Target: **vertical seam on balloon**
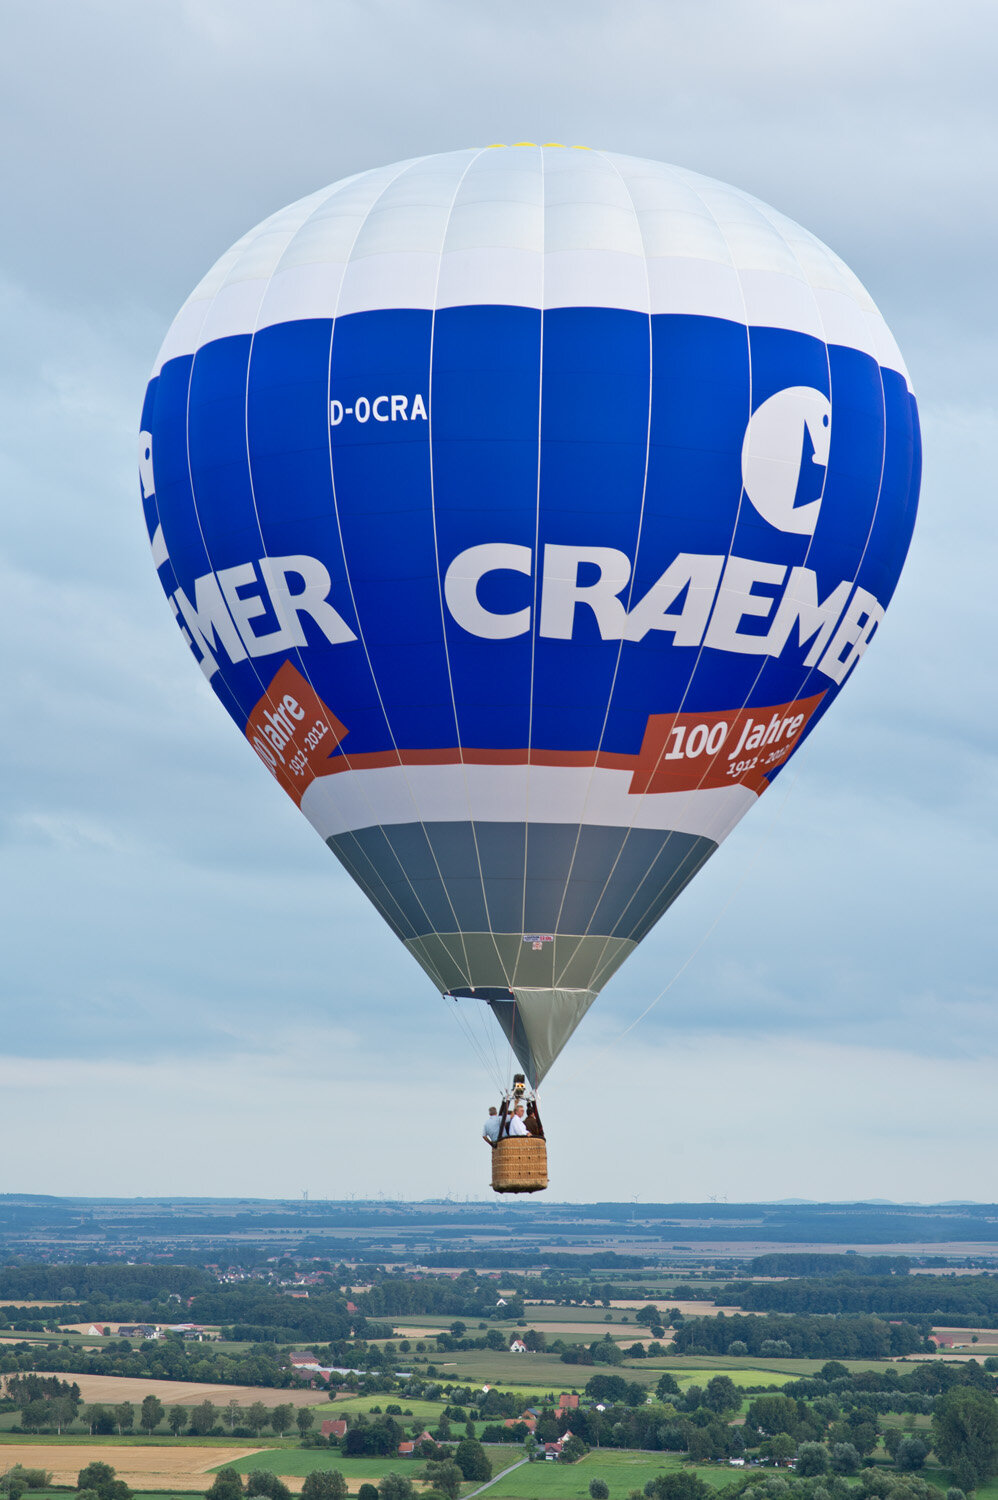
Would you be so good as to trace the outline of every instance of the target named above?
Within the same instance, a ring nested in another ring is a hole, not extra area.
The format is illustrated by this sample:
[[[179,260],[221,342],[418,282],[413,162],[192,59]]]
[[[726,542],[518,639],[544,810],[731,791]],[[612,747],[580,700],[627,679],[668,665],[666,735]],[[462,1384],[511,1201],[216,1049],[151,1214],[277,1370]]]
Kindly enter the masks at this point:
[[[185,423],[184,430],[185,452],[193,510],[207,565],[217,579],[217,571],[205,535],[198,504],[190,450],[190,402],[197,356],[205,346],[198,343],[191,355],[191,361],[188,377],[185,405]],[[198,333],[199,340],[212,309],[220,293],[228,283],[228,274],[212,298],[206,302]],[[225,675],[216,658],[216,669],[233,702],[242,712],[243,706],[240,696]],[[264,694],[272,702],[252,656],[247,650],[246,659]],[[220,591],[220,598],[237,637],[242,640],[235,623],[228,602]],[[285,250],[301,227],[311,216],[311,211],[289,232]],[[249,375],[249,359],[252,346],[252,335],[250,335],[250,347],[247,353],[247,384]],[[250,242],[255,232],[251,230],[243,239]],[[260,296],[261,305],[266,292],[265,287]],[[180,586],[174,566],[174,574],[178,588]],[[280,212],[272,218],[280,217]],[[230,661],[230,666],[236,665]]]
[[[872,338],[874,353],[870,355],[876,367],[880,386],[882,423],[882,445],[881,464],[876,496],[871,514],[867,535],[863,545],[852,582],[850,593],[857,586],[859,577],[873,534],[879,512],[882,495],[886,463],[888,435],[886,394],[883,377],[884,371],[879,358],[876,352],[877,342],[876,338]],[[832,379],[830,358],[828,353],[829,347],[827,339],[823,339],[825,349],[828,372],[829,390],[829,400],[831,405]],[[802,692],[807,683],[818,669],[817,661],[814,666],[808,669],[798,690],[798,695]],[[870,313],[856,301],[857,308],[862,318],[869,323],[870,319]],[[823,333],[825,327],[820,308],[815,296],[815,308]],[[835,697],[845,685],[846,678],[853,674],[851,669],[837,686]],[[821,498],[824,498],[825,485],[827,481],[829,463],[822,486]],[[784,241],[797,261],[800,266],[799,259],[788,242]],[[763,217],[770,221],[764,206],[760,205]],[[813,532],[804,559],[810,554],[810,548],[813,537]],[[814,295],[814,289],[808,280],[809,289]],[[774,777],[784,767],[779,767]],[[875,309],[876,315],[880,317],[879,310]],[[831,457],[831,451],[829,447],[829,461]],[[871,336],[874,331],[871,327]],[[832,430],[830,426],[830,439]],[[906,378],[906,387],[908,383]]]
[[[376,677],[360,616],[344,542],[336,487],[331,428],[327,428],[327,436],[333,508],[344,566],[344,571],[357,626],[358,637],[399,766],[404,783],[454,919],[455,927],[459,926],[434,850],[421,815],[391,727],[389,716]],[[331,387],[333,352],[338,309],[350,262],[362,229],[374,207],[372,203],[358,228],[346,259],[332,319],[327,370],[327,402]],[[399,866],[401,872],[430,928],[434,925],[389,836],[386,826],[378,819],[377,824]],[[375,203],[408,171],[422,163],[427,158],[418,158],[398,172],[384,188]],[[470,984],[467,953],[465,948],[465,973]],[[368,801],[362,781],[358,781],[358,787]]]
[[[882,441],[881,465],[876,496],[867,533],[850,588],[850,594],[857,585],[859,576],[869,547],[880,506],[886,462],[887,442],[888,437],[887,426],[886,395],[883,380],[883,369],[875,353],[872,357],[877,368],[881,392]],[[829,401],[831,405],[833,383],[828,341],[824,336],[824,322],[817,299],[814,295],[814,288],[805,272],[803,278],[814,301],[816,315],[823,334],[821,341],[824,346],[829,393]],[[753,201],[754,208],[780,238],[803,272],[799,258],[764,206]],[[818,669],[818,663],[806,670],[793,696],[797,700],[804,692],[808,683]],[[768,663],[764,661],[753,682],[748,697],[754,691]],[[806,546],[802,567],[810,557],[814,539],[813,531]],[[822,484],[820,499],[823,500],[827,483],[829,465],[826,465],[826,472]],[[645,909],[639,921],[638,926],[646,919],[654,904],[652,901]],[[869,320],[870,314],[857,302],[857,309],[864,319]],[[788,762],[784,762],[783,766],[775,768],[769,786],[774,781]],[[845,677],[841,683],[837,685],[835,697],[845,684]],[[743,811],[749,811],[748,806]]]
[[[536,646],[539,628],[538,619],[540,556],[540,523],[544,362],[544,329],[545,323],[547,214],[544,148],[538,146],[540,171],[541,237],[540,264],[538,398],[535,521],[533,559],[530,665],[526,759],[524,771],[524,812],[523,833],[524,851],[521,908],[521,938],[526,929],[526,912],[529,857],[531,768],[533,740]],[[521,956],[518,948],[514,961],[513,976],[510,987],[515,984]],[[552,986],[554,982],[554,942],[552,942]]]
[[[440,554],[437,527],[435,477],[433,446],[433,360],[435,345],[437,304],[444,256],[450,223],[462,186],[475,164],[486,152],[484,147],[469,161],[454,190],[441,238],[431,316],[428,386],[429,407],[428,418],[428,446],[431,523],[433,538],[442,644],[453,715],[461,775],[468,809],[468,818],[482,892],[485,917],[494,948],[508,986],[510,981],[493,929],[469,787],[451,665],[440,566]],[[471,987],[470,964],[462,931],[462,936]]]
[[[256,325],[250,336],[250,346],[247,357],[244,397],[244,429],[248,480],[256,525],[264,557],[269,557],[258,510],[249,437],[249,396],[251,373],[251,362],[257,332],[259,331],[259,317],[270,286],[291,243],[304,226],[332,199],[342,190],[342,186],[338,184],[323,196],[321,200],[301,221],[290,236],[275,264],[260,295],[256,319]],[[348,264],[361,229],[372,208],[399,177],[418,164],[418,160],[403,165],[377,193],[372,204],[368,207],[354,236],[353,243],[344,263],[343,272],[337,292],[337,306],[341,294]],[[415,898],[428,922],[430,918],[411,883],[384,828],[379,821],[377,825],[385,838],[387,844],[409,884]],[[292,647],[289,655],[293,655],[297,660],[305,679],[314,690],[314,686],[306,664],[302,656],[300,647]],[[254,663],[253,669],[265,697],[272,703],[269,686],[265,684]],[[349,753],[341,752],[345,761],[349,765]],[[335,483],[331,474],[331,483],[333,490],[335,506]],[[368,802],[366,792],[361,785],[361,794]],[[356,607],[351,588],[351,597],[356,615]],[[335,327],[335,309],[332,326]],[[332,331],[330,341],[330,349],[332,345]],[[346,568],[346,559],[344,554],[344,565]],[[326,399],[328,403],[328,384]],[[396,901],[400,910],[402,905]]]
[[[429,970],[431,979],[435,974],[435,982],[442,996],[449,987],[447,981],[445,981],[436,961],[430,958],[427,943],[426,935],[418,935],[412,938],[407,939],[405,945],[411,950],[418,948],[423,956],[421,960],[414,951],[413,955],[425,970]],[[447,956],[451,957],[449,950],[445,949]]]
[[[405,786],[407,790],[416,818],[426,842],[426,846],[429,850],[440,884],[450,908],[450,912],[455,920],[455,927],[459,930],[458,914],[455,910],[441,870],[439,862],[424,822],[411,786],[410,779],[404,765],[392,728],[384,699],[381,695],[381,689],[378,685],[378,679],[375,675],[374,664],[371,657],[360,617],[360,612],[353,586],[353,580],[350,575],[350,563],[347,558],[347,547],[345,547],[341,518],[339,514],[339,502],[336,493],[336,482],[335,465],[333,465],[333,448],[332,427],[327,432],[327,441],[329,441],[329,465],[330,483],[332,487],[333,503],[336,519],[336,530],[339,536],[339,543],[344,561],[344,570],[347,577],[347,585],[350,590],[350,596],[354,611],[354,616],[357,622],[357,629],[368,669],[371,674],[371,681],[378,698],[378,703],[384,715],[384,725],[389,733],[389,737],[392,741],[392,746],[398,760]],[[411,890],[431,929],[434,925],[425,906],[410,878],[404,864],[396,851],[395,846],[387,833],[386,826],[378,820],[378,826],[383,834],[387,844],[395,857],[404,878]],[[336,298],[336,308],[338,308],[345,282],[347,278],[347,270],[362,229],[365,222],[371,212],[371,207],[362,222],[357,228],[357,233],[344,265],[344,271]],[[332,388],[333,344],[335,344],[336,326],[336,312],[333,312],[333,322],[329,340],[329,366],[327,366],[327,399],[329,399],[329,393]],[[462,936],[461,947],[464,952],[465,974],[469,984],[471,983],[470,962],[464,942],[464,936]],[[386,186],[380,196],[384,196],[384,194],[405,172],[399,171]],[[420,157],[412,165],[418,165],[426,157]]]
[[[625,915],[633,905],[635,900],[646,881],[650,875],[662,853],[671,840],[674,830],[670,830],[667,834],[665,839],[654,859],[637,885],[631,896],[618,917],[615,926],[619,926]],[[747,691],[743,704],[739,712],[743,712],[763,673],[767,662],[763,662]],[[630,930],[631,933],[638,930],[647,918],[655,903],[654,900],[647,904],[635,924]],[[682,871],[683,867],[696,852],[696,846],[692,845],[687,851],[677,866],[676,874]],[[686,795],[687,806],[692,799],[701,789],[707,773],[705,767],[705,771],[697,788],[691,788]],[[668,904],[669,906],[675,900],[692,878],[696,871],[695,869],[684,881],[682,886],[676,892]],[[737,526],[740,519],[742,508],[742,498],[746,493],[743,484],[742,489],[742,496],[740,497],[738,511],[736,518],[735,532],[732,538],[732,546],[734,541],[734,536],[737,532]],[[759,212],[761,206],[756,204],[753,200],[747,198],[747,195],[739,194],[740,197],[745,198],[751,205],[754,212]],[[825,345],[826,355],[826,366],[828,367],[829,389],[831,391],[831,377],[830,364],[828,360],[827,349],[827,344]],[[749,339],[750,347],[750,418],[752,413],[751,408],[751,339]],[[694,666],[694,671],[691,675],[687,690],[692,683],[694,674],[701,655],[698,653],[697,663]],[[810,547],[813,540],[813,533],[805,553],[805,562],[810,553]],[[741,290],[741,278],[736,266],[735,272]],[[716,218],[712,213],[718,228],[723,238],[723,231],[719,223]],[[823,481],[822,490],[822,499],[824,494],[824,485],[827,480],[827,466],[826,469],[825,481]],[[767,220],[769,227],[778,233],[771,221]],[[741,817],[753,804],[749,803],[743,810]],[[804,680],[806,682],[812,674],[808,673]],[[731,546],[729,546],[728,556],[730,559],[731,553]],[[699,861],[697,865],[698,870],[703,861]],[[746,328],[749,328],[746,314]],[[765,219],[765,215],[760,213],[760,217]],[[715,849],[710,852],[712,853],[716,851],[717,844],[715,844]],[[704,638],[705,640],[707,632],[705,629]],[[742,782],[734,784],[741,785],[745,783]],[[642,798],[647,794],[642,793]],[[744,305],[744,293],[743,295],[743,307]],[[713,607],[710,614],[713,615]],[[802,689],[798,689],[798,694],[801,690]],[[715,606],[716,604],[716,595],[715,597]],[[708,630],[709,628],[709,619],[708,621]]]
[[[250,334],[250,347],[247,355],[245,392],[244,399],[244,428],[246,444],[247,462],[247,470],[257,527],[264,553],[268,556],[257,509],[252,474],[252,464],[249,449],[248,418],[248,398],[250,375],[250,364],[256,329]],[[213,561],[205,539],[194,488],[193,473],[191,464],[189,443],[190,409],[190,391],[193,380],[194,364],[199,349],[195,349],[192,359],[188,382],[187,409],[187,414],[185,426],[185,434],[188,469],[195,515],[201,537],[206,559],[210,568],[215,571]],[[286,243],[265,286],[261,292],[257,312],[257,320],[271,282],[280,262],[294,238],[316,213],[342,190],[343,184],[337,184],[322,196],[321,201],[301,219],[294,229],[290,232]],[[378,824],[379,828],[385,837],[387,844],[398,862],[403,874],[410,886],[418,904],[429,924],[430,919],[411,883],[382,825]],[[268,688],[255,664],[255,659],[247,653],[247,659],[261,689],[262,695],[272,702]],[[421,158],[406,164],[402,167],[385,187],[381,189],[374,201],[376,203],[392,183],[407,170],[416,165]],[[242,708],[239,696],[218,667],[218,669],[225,685],[235,703]],[[214,296],[207,304],[202,318],[201,327],[203,328],[211,308],[219,293]],[[311,683],[307,669],[301,658],[299,648],[293,648],[307,680]],[[223,603],[231,620],[231,613],[223,595]],[[344,277],[349,258],[348,252],[347,260],[344,264]],[[354,245],[359,234],[361,225],[354,238]],[[370,211],[369,207],[364,216],[363,223]],[[219,292],[223,289],[226,284],[223,280]],[[349,763],[349,758],[344,752],[344,758]],[[362,795],[367,796],[362,787]],[[339,290],[342,291],[342,278]],[[334,505],[335,503],[335,484],[334,486]],[[252,230],[248,238],[252,238]],[[340,292],[336,295],[338,301]],[[350,180],[355,182],[356,178]]]
[[[185,411],[185,446],[189,480],[195,516],[207,563],[212,572],[217,574],[214,562],[205,537],[197,502],[190,451],[190,399],[195,363],[198,354],[205,346],[199,343],[192,353],[188,382],[187,397]],[[289,234],[278,263],[299,231],[339,189],[341,185],[337,184],[323,195],[320,202],[301,219]],[[228,273],[215,294],[206,304],[199,331],[199,339],[212,308],[220,293],[228,283]],[[264,696],[273,703],[262,677],[256,666],[254,659],[247,650],[246,658]],[[234,702],[242,709],[242,705],[239,696],[216,664],[217,668]],[[247,390],[249,379],[249,367],[255,331],[250,333],[250,344],[247,352],[246,371]],[[241,637],[226,599],[221,595],[224,608],[232,623],[237,637]],[[273,270],[260,294],[257,318],[273,276]],[[249,465],[248,444],[247,440],[247,451],[248,473],[255,514],[256,514],[255,494],[253,494],[252,473]],[[247,243],[251,242],[257,232],[252,230],[242,239]],[[277,220],[286,209],[269,217]],[[257,517],[257,527],[263,547],[263,539]],[[238,263],[233,263],[229,275]],[[264,220],[264,225],[271,220]]]
[[[622,909],[615,926],[619,926],[625,915],[632,906],[641,889],[650,875],[662,853],[668,845],[672,838],[674,830],[670,830],[667,834],[665,839],[654,859],[639,882],[625,906]],[[767,663],[763,662],[747,691],[743,704],[739,712],[743,712],[765,669]],[[654,900],[647,904],[634,926],[631,927],[630,932],[637,931],[647,918],[648,914],[654,906]],[[683,867],[696,852],[696,846],[692,844],[677,866],[676,875],[682,871]],[[733,533],[731,546],[729,545],[728,555],[729,559],[731,555],[731,548],[734,542],[734,537],[737,532],[738,523],[740,519],[742,508],[742,499],[746,493],[743,484],[742,493],[739,502],[738,512],[736,516],[735,532]],[[686,806],[692,799],[702,788],[703,782],[706,778],[707,771],[705,767],[704,775],[701,778],[700,782],[695,788],[691,788],[686,795]],[[668,904],[669,906],[675,900],[689,882],[696,870],[695,870],[684,880],[683,884],[671,899]],[[751,375],[751,339],[749,339],[750,347],[750,418],[752,413],[751,390],[752,386]],[[687,691],[692,682],[695,671],[700,659],[700,653],[698,653],[697,662],[694,666],[694,670],[691,674],[690,680],[687,686]],[[830,365],[828,364],[827,345],[826,346],[826,365],[828,365],[829,389],[831,389],[831,378]],[[813,540],[813,533],[812,537],[805,552],[805,562],[810,553],[810,547]],[[754,211],[758,211],[759,207],[754,201],[749,199]],[[735,272],[741,290],[741,278],[736,266]],[[718,228],[723,238],[723,231],[715,216],[712,213]],[[743,810],[741,817],[753,804],[749,803]],[[822,499],[824,492],[824,484],[827,479],[827,466],[826,468],[826,475],[822,487]],[[749,328],[748,320],[746,315],[746,328]],[[698,870],[703,861],[699,861],[697,865]],[[705,628],[704,639],[706,639],[707,630]],[[715,844],[715,849],[710,852],[716,852],[717,844]],[[743,782],[736,783],[736,785],[743,785]],[[744,293],[742,299],[744,308]],[[770,221],[770,228],[774,227]],[[713,606],[710,614],[713,615]],[[707,627],[709,630],[709,618]],[[716,605],[716,594],[714,604]],[[643,793],[642,798],[647,794]],[[738,195],[744,197],[747,195]],[[703,648],[701,646],[701,654]],[[683,700],[685,702],[685,694]]]
[[[812,298],[819,325],[824,333],[824,326],[817,300],[814,294],[814,290],[801,265],[799,258],[794,253],[789,243],[774,221],[766,213],[763,205],[757,203],[753,200],[749,199],[752,209],[767,225],[794,258],[802,274],[802,279]],[[763,656],[761,663],[747,691],[740,712],[743,712],[761,680],[769,662],[767,657]],[[656,859],[639,882],[626,905],[621,911],[619,921],[623,918],[633,905],[645,882],[650,875],[659,856]],[[829,394],[829,403],[831,406],[832,386],[832,376],[830,359],[828,353],[827,341],[822,337],[821,341],[824,351],[826,371]],[[655,898],[644,907],[631,931],[638,930],[647,918],[655,903]],[[803,560],[798,566],[806,566],[814,544],[814,532],[812,531],[804,551]],[[819,498],[819,504],[823,502],[828,475],[828,465],[826,465],[825,472],[822,482]],[[691,846],[677,868],[677,875],[685,864],[694,854],[695,846]],[[794,695],[795,699],[799,697],[804,687],[815,669],[810,669],[805,675],[801,686]],[[681,893],[693,875],[690,875],[669,902],[670,907]],[[700,790],[707,774],[707,767],[696,790]],[[747,804],[742,814],[748,811],[755,804]],[[662,849],[666,847],[672,836],[671,831]],[[739,786],[744,785],[744,781],[732,783]],[[750,420],[753,413],[754,407],[750,412]],[[743,483],[743,494],[746,493]],[[762,795],[758,793],[756,800]],[[662,911],[668,910],[668,906]],[[829,431],[831,438],[831,427]]]
[[[752,411],[752,369],[751,336],[741,281],[730,245],[716,216],[703,197],[692,184],[686,184],[713,220],[728,253],[729,261],[737,283],[744,316],[747,352],[748,394],[749,419]],[[584,933],[580,936],[574,952],[578,952],[582,942],[588,936],[597,912],[607,893],[625,848],[636,825],[636,821],[648,794],[646,790],[637,795],[629,823],[626,827],[625,834],[596,902]],[[696,657],[679,704],[673,715],[673,723],[680,714],[689,694],[704,651],[707,636],[717,597],[715,593]],[[724,564],[721,571],[721,577],[730,558],[739,523],[745,490],[742,483],[739,493],[739,497]],[[605,937],[597,967],[601,966],[609,943],[614,939],[616,933],[612,932]],[[684,806],[688,806],[692,798],[700,788],[691,789],[686,795]],[[667,845],[671,837],[672,830],[668,830],[656,860]],[[656,771],[668,740],[667,736],[655,767]],[[618,928],[623,913],[613,925]],[[630,900],[624,910],[630,905]]]
[[[340,835],[332,835],[324,841],[329,848],[334,837],[338,842],[331,852],[346,866],[351,877],[374,907],[378,909],[387,923],[400,928],[399,935],[401,940],[408,941],[419,935],[378,872],[375,865],[354,832],[347,832]],[[394,901],[403,917],[402,924],[388,914],[386,902],[377,892],[378,884],[384,889],[390,900]],[[360,872],[359,863],[362,859],[373,873],[373,877]],[[350,854],[340,844],[340,840],[350,839],[352,847]]]
[[[616,164],[603,151],[595,151],[594,155],[604,161],[616,175],[629,200],[642,249],[642,258],[648,309],[648,401],[647,405],[644,468],[632,566],[628,587],[625,614],[629,613],[633,598],[644,520],[650,461],[654,367],[653,332],[651,310],[651,289],[642,223],[630,189]],[[627,635],[622,632],[613,669],[603,720],[588,779],[571,860],[564,884],[555,930],[559,927],[577,856],[599,759],[608,727],[613,698]],[[577,947],[554,980],[555,987],[562,984]]]
[[[887,428],[886,397],[883,381],[883,368],[877,358],[873,356],[877,367],[881,390],[881,408],[883,420],[881,469],[878,484],[877,494],[873,509],[867,534],[850,588],[850,594],[857,585],[858,580],[873,532],[880,505],[885,470],[888,435]],[[803,692],[811,678],[818,669],[817,664],[807,670],[796,692],[795,697],[799,697]],[[789,763],[785,761],[784,766],[777,768],[773,775],[770,785],[784,768]],[[836,697],[847,680],[844,677],[842,683],[837,686]],[[829,359],[829,388],[831,392],[831,372]],[[859,309],[864,317],[868,316],[863,308]],[[829,346],[825,340],[826,358]],[[644,916],[650,910],[650,906],[645,909]],[[820,309],[818,309],[819,321],[822,321],[820,315]],[[853,668],[850,672],[847,676],[851,675]],[[748,806],[745,811],[749,810]]]

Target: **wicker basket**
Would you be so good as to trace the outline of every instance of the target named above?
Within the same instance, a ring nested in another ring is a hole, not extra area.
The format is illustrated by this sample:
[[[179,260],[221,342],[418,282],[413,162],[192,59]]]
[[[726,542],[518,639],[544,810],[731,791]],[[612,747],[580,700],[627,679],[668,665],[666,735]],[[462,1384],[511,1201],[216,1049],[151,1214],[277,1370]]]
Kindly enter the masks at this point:
[[[492,1189],[500,1193],[527,1193],[541,1191],[548,1187],[546,1142],[543,1138],[528,1137],[506,1137],[500,1140],[492,1153]]]

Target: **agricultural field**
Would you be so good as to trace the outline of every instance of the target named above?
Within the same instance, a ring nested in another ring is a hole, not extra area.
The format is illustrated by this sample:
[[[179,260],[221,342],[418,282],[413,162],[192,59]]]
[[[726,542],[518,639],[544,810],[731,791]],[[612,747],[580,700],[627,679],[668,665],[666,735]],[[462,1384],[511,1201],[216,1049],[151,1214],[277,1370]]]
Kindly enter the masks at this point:
[[[632,1309],[636,1310],[652,1304],[660,1310],[677,1309],[684,1317],[695,1316],[712,1316],[722,1312],[725,1316],[743,1311],[738,1305],[719,1304],[712,1301],[680,1300],[667,1297],[663,1298],[652,1297],[642,1300],[629,1299],[625,1300],[611,1299],[610,1304],[611,1310],[618,1310],[622,1312]]]
[[[147,1491],[192,1491],[204,1493],[212,1481],[206,1477],[216,1468],[247,1457],[256,1451],[253,1447],[226,1448],[218,1445],[133,1445],[54,1443],[50,1441],[27,1444],[5,1444],[0,1452],[4,1471],[19,1463],[27,1467],[43,1469],[52,1473],[54,1484],[76,1486],[78,1472],[90,1463],[99,1460],[109,1463],[130,1487]]]
[[[278,1389],[252,1386],[200,1384],[182,1381],[80,1374],[59,1374],[57,1378],[76,1382],[86,1403],[114,1403],[128,1401],[140,1404],[147,1395],[156,1395],[164,1404],[190,1406],[209,1400],[220,1407],[235,1399],[243,1407],[258,1401],[268,1406],[291,1404],[298,1406],[314,1406],[328,1402],[327,1392],[310,1389]]]
[[[647,1482],[662,1473],[679,1471],[684,1466],[679,1458],[671,1455],[601,1450],[594,1450],[573,1465],[540,1461],[518,1467],[490,1486],[487,1492],[491,1500],[576,1500],[587,1494],[590,1482],[599,1479],[607,1484],[611,1500],[624,1500],[632,1491],[642,1489]],[[739,1472],[724,1465],[696,1465],[693,1472],[717,1489],[732,1482]]]
[[[442,1353],[432,1361],[441,1380],[462,1384],[517,1386],[543,1391],[570,1389],[573,1383],[589,1379],[597,1367],[563,1364],[557,1354],[524,1354],[498,1353],[488,1350],[471,1350]],[[653,1387],[661,1369],[642,1369],[636,1364],[627,1367],[628,1378]]]
[[[294,1491],[300,1490],[305,1477],[312,1472],[335,1469],[342,1473],[353,1492],[364,1482],[376,1484],[387,1473],[405,1473],[419,1485],[418,1477],[424,1466],[420,1460],[379,1457],[342,1457],[336,1452],[307,1449],[273,1449],[233,1461],[225,1461],[218,1467],[232,1467],[244,1476],[261,1470],[277,1474]],[[493,1472],[498,1473],[510,1464],[518,1461],[521,1455],[518,1449],[490,1449],[488,1451],[493,1463]],[[471,1484],[464,1488],[468,1490],[478,1487]]]
[[[440,1419],[444,1403],[415,1398],[407,1398],[404,1392],[388,1398],[383,1393],[376,1396],[360,1396],[352,1394],[338,1395],[334,1402],[327,1402],[315,1408],[315,1418],[318,1423],[329,1417],[337,1418],[371,1412],[373,1406],[380,1406],[383,1413],[387,1401],[403,1407],[405,1416],[396,1419],[408,1424],[414,1422],[436,1425]]]
[[[776,1372],[756,1367],[744,1368],[732,1366],[723,1370],[690,1370],[677,1362],[675,1368],[670,1367],[670,1372],[674,1375],[681,1390],[685,1391],[692,1385],[702,1385],[715,1373],[725,1373],[738,1387],[781,1386],[798,1377],[787,1373]],[[627,1379],[631,1379],[631,1372],[628,1368]]]
[[[962,1346],[962,1352],[984,1356],[998,1351],[998,1329],[990,1329],[971,1327],[958,1327],[938,1326],[933,1329],[934,1334],[949,1343]]]
[[[31,1300],[2,1298],[2,1305],[7,1308],[12,1307],[26,1309],[45,1307],[50,1308],[68,1305],[65,1301],[58,1299]]]

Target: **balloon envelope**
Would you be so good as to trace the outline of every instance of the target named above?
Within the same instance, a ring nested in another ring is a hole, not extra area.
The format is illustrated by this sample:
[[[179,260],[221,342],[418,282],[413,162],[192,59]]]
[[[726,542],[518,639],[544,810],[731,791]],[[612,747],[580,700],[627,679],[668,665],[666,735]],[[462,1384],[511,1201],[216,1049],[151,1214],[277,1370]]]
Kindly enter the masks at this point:
[[[920,454],[916,404],[896,345],[871,299],[839,259],[800,227],[739,191],[675,167],[589,150],[523,146],[452,152],[359,174],[292,205],[243,237],[211,270],[175,319],[147,387],[139,469],[154,560],[180,630],[220,700],[258,755],[442,992],[488,1000],[534,1083],[550,1066],[597,993],[823,718],[877,629],[898,580],[915,518]]]

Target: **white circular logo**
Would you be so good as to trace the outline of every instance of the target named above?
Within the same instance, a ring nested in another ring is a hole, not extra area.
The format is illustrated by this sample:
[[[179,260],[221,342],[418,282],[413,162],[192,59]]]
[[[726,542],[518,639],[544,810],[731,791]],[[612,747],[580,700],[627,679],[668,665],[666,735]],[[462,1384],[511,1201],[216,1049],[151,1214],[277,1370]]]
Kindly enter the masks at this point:
[[[816,526],[822,498],[830,444],[831,408],[828,398],[814,387],[796,386],[780,390],[761,404],[753,413],[746,428],[741,455],[742,481],[752,505],[767,522],[784,532],[812,535]]]

